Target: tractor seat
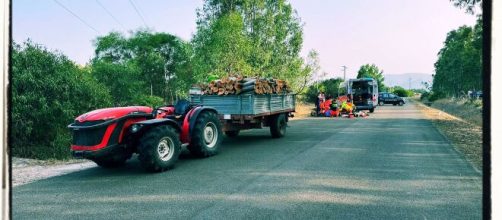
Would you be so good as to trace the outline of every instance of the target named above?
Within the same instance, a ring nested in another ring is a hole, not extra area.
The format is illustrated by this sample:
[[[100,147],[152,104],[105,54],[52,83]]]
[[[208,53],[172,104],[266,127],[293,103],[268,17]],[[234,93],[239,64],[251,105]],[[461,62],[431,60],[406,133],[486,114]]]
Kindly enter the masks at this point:
[[[176,116],[182,116],[182,117],[186,114],[187,114],[190,109],[191,105],[191,103],[187,100],[183,99],[178,101],[177,102],[174,107],[174,112]]]

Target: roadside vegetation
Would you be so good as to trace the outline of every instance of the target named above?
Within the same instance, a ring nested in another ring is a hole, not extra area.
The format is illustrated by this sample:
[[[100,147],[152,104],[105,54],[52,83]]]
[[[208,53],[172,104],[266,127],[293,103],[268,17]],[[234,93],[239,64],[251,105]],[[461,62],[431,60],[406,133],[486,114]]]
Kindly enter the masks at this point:
[[[470,92],[482,91],[482,20],[479,15],[475,27],[464,26],[452,31],[447,34],[443,47],[438,54],[438,59],[435,65],[435,74],[433,74],[433,80],[432,85],[425,83],[423,84],[431,91],[422,95],[429,101],[433,102],[439,99],[452,97],[459,98],[467,97]]]
[[[67,126],[76,116],[94,109],[106,107],[136,105],[159,106],[165,104],[171,104],[182,98],[186,98],[190,87],[195,84],[205,82],[212,77],[219,77],[231,74],[239,74],[249,76],[272,77],[287,80],[296,93],[304,93],[314,74],[319,68],[318,53],[312,49],[306,58],[300,56],[303,40],[303,23],[288,1],[262,0],[246,1],[206,0],[202,8],[197,9],[197,30],[192,39],[186,41],[172,34],[155,32],[147,29],[136,30],[127,34],[112,32],[98,37],[94,40],[95,52],[94,57],[84,66],[78,65],[60,52],[51,50],[34,42],[13,42],[11,62],[12,66],[12,93],[10,145],[12,156],[42,159],[66,159],[70,157],[69,145],[71,137]]]
[[[476,23],[473,27],[463,26],[449,32],[446,37],[443,47],[438,54],[438,59],[435,65],[435,71],[432,84],[425,82],[426,91],[416,91],[422,94],[418,100],[427,105],[420,105],[426,114],[433,122],[440,132],[444,135],[455,145],[456,149],[464,155],[478,170],[482,170],[482,134],[483,104],[481,96],[471,96],[482,90],[482,41],[483,35],[481,14],[478,18]],[[466,10],[466,13],[474,14],[476,8],[481,2],[481,0],[450,0],[456,6]]]
[[[76,115],[94,109],[112,105],[112,97],[108,88],[91,75],[91,69],[87,67],[80,67],[63,55],[57,52],[52,52],[41,46],[31,42],[27,42],[21,45],[13,44],[11,62],[12,70],[11,99],[10,132],[9,136],[12,155],[17,156],[35,158],[50,158],[63,159],[69,156],[70,135],[66,127]]]

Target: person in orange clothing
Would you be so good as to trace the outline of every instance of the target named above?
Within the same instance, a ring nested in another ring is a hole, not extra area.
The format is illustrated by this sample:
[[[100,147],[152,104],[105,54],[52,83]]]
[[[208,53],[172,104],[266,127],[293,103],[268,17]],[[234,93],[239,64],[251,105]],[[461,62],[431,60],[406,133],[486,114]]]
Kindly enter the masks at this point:
[[[331,96],[327,96],[326,100],[323,104],[323,108],[325,112],[326,111],[330,109],[331,107],[332,102],[332,98]]]
[[[330,110],[332,102],[332,98],[331,96],[327,96],[325,101],[322,103],[323,114],[327,117],[331,116],[331,110]]]

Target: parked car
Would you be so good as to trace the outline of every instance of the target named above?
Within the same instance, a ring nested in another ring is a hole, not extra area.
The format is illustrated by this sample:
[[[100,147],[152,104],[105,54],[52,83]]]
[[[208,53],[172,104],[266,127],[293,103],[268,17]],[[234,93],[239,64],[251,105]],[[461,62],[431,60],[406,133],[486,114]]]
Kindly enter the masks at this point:
[[[379,93],[379,99],[378,97],[379,102],[378,103],[380,106],[386,104],[390,104],[403,106],[401,105],[405,104],[405,102],[403,98],[391,93],[383,92],[385,93]]]
[[[468,93],[471,99],[482,99],[483,97],[483,92],[481,91],[469,91],[469,93]]]

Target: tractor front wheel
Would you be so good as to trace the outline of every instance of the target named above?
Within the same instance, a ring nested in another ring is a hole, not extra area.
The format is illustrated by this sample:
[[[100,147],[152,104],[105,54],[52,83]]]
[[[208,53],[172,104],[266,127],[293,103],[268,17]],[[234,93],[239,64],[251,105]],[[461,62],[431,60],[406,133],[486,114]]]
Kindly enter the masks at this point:
[[[181,150],[181,144],[179,139],[179,135],[176,129],[168,125],[164,125],[153,128],[143,135],[140,140],[140,143],[138,147],[139,159],[142,165],[146,170],[155,172],[159,172],[167,170],[173,168],[180,154]]]
[[[218,151],[221,144],[222,138],[222,132],[221,125],[220,121],[215,113],[209,111],[205,111],[200,114],[196,120],[193,130],[191,134],[191,139],[190,143],[187,147],[190,152],[194,155],[198,157],[207,157],[215,155]]]

